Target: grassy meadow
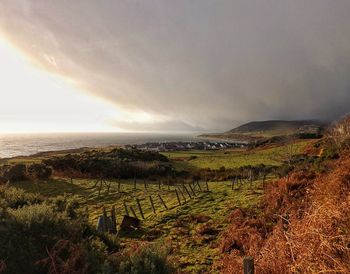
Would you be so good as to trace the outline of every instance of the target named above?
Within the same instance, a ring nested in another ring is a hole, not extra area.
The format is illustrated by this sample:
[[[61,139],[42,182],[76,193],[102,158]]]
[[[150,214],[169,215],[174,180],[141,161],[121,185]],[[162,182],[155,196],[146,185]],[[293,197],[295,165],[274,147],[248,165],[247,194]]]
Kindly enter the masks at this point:
[[[249,150],[241,149],[222,150],[212,151],[184,151],[164,152],[163,154],[173,161],[174,165],[177,170],[189,170],[205,168],[216,169],[220,169],[221,167],[230,168],[237,168],[249,165],[253,166],[261,164],[278,166],[292,154],[300,154],[311,141],[302,141],[282,146],[278,146],[267,148],[262,148]]]
[[[206,273],[220,253],[218,247],[218,236],[221,231],[226,228],[228,215],[235,208],[253,207],[257,204],[262,193],[261,182],[257,181],[253,183],[252,189],[247,185],[231,190],[231,182],[208,182],[209,192],[206,191],[206,186],[204,182],[200,183],[202,191],[197,186],[195,190],[196,196],[191,193],[192,199],[184,192],[185,199],[179,192],[181,205],[179,205],[176,195],[174,186],[161,185],[161,190],[157,183],[148,183],[146,190],[143,181],[138,181],[136,191],[133,181],[121,181],[119,192],[117,181],[111,182],[110,192],[107,196],[107,187],[103,188],[99,197],[97,187],[93,188],[95,181],[86,179],[78,180],[51,179],[47,181],[27,182],[18,182],[13,185],[30,193],[38,193],[47,197],[55,197],[61,195],[75,195],[81,205],[88,210],[90,221],[96,225],[98,216],[102,214],[103,205],[109,211],[114,204],[117,214],[117,221],[119,225],[125,212],[123,202],[134,209],[138,218],[142,219],[137,206],[136,199],[140,200],[145,219],[142,222],[142,228],[130,234],[119,234],[121,244],[137,243],[141,241],[150,241],[169,246],[173,252],[173,259],[186,271],[190,273]],[[153,198],[157,214],[154,214],[150,203],[149,196]],[[169,209],[164,208],[158,197],[159,193]]]
[[[189,186],[189,182],[184,182],[191,196],[190,198],[182,186],[183,181],[161,177],[158,181],[136,179],[136,190],[134,186],[134,180],[108,180],[103,183],[101,189],[99,181],[94,179],[61,178],[55,177],[45,180],[23,181],[11,183],[11,185],[24,190],[28,193],[38,193],[45,197],[57,197],[62,195],[75,196],[81,206],[88,214],[90,223],[96,226],[98,218],[102,213],[103,206],[109,212],[113,205],[116,209],[117,224],[121,223],[123,217],[126,213],[124,204],[127,205],[129,215],[133,215],[131,207],[142,221],[140,229],[128,233],[122,232],[116,236],[121,246],[139,245],[144,242],[152,242],[169,248],[171,260],[186,273],[218,273],[214,263],[220,256],[220,233],[226,229],[230,221],[228,217],[234,209],[243,208],[256,209],[263,192],[261,179],[254,181],[252,185],[248,183],[232,189],[230,181],[208,181],[209,192],[204,181],[200,181],[200,187],[195,186],[195,196]],[[187,171],[198,170],[205,168],[215,169],[226,168],[236,168],[249,165],[253,166],[261,164],[270,165],[280,165],[291,154],[297,154],[302,152],[309,142],[302,141],[290,145],[269,147],[247,150],[240,149],[209,151],[186,151],[166,152],[162,153],[169,158],[172,165],[179,171],[183,170]],[[41,161],[43,156],[37,157],[22,157],[11,159],[9,163],[29,163]],[[137,199],[142,207],[143,219],[138,208]],[[153,200],[156,212],[151,208],[150,195]],[[167,210],[159,198],[159,194],[167,205]],[[180,205],[174,189],[177,189],[180,200]],[[269,176],[266,181],[273,180],[274,176]]]

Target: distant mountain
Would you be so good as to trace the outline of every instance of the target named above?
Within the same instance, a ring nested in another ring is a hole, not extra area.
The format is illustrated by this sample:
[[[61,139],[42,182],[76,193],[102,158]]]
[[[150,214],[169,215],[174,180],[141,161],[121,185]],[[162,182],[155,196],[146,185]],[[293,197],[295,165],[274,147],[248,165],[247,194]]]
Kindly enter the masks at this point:
[[[327,124],[328,123],[318,120],[297,120],[293,121],[279,120],[270,120],[266,121],[254,121],[247,123],[228,131],[223,133],[218,133],[206,134],[199,136],[206,138],[223,139],[248,142],[266,142],[266,140],[279,140],[280,138],[284,138],[288,136],[296,136],[299,138],[317,138],[321,136],[323,131]]]
[[[292,134],[300,131],[304,131],[310,129],[320,129],[324,127],[326,123],[319,120],[297,120],[293,121],[279,120],[270,120],[266,121],[255,121],[244,124],[231,130],[225,133],[232,134],[247,134],[270,135],[281,135]]]

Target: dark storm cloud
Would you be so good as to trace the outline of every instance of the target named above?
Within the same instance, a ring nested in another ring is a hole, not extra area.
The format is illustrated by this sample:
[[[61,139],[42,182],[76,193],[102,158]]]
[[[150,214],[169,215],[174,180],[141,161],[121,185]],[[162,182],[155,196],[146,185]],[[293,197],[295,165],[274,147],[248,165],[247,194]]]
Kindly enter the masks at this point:
[[[145,129],[168,129],[171,124],[178,130],[205,128],[209,130],[225,130],[247,120],[313,118],[332,119],[349,111],[350,93],[350,0],[311,0],[199,1],[50,1],[19,1],[1,0],[0,5],[0,29],[17,45],[29,54],[40,64],[58,73],[71,77],[86,90],[105,98],[128,110],[142,111],[168,118],[157,125],[146,125]],[[119,127],[140,129],[140,124],[119,122]]]

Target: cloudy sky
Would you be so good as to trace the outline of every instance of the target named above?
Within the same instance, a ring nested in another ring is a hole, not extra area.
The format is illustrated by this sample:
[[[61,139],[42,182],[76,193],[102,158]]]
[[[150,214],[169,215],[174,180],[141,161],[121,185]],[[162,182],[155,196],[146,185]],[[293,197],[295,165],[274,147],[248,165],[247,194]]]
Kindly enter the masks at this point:
[[[214,131],[227,130],[241,123],[253,120],[276,119],[333,119],[350,111],[350,0],[214,0],[179,0],[175,1],[155,0],[98,0],[0,0],[0,131]]]

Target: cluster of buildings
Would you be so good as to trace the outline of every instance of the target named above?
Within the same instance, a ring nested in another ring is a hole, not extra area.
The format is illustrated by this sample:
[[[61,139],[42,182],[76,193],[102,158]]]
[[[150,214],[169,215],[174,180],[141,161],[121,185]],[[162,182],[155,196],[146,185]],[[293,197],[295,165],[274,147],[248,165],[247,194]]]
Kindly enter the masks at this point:
[[[126,145],[125,148],[134,149],[162,152],[167,151],[174,151],[197,150],[217,150],[231,148],[243,148],[248,145],[244,143],[236,143],[221,141],[223,142],[217,141],[200,141],[186,142],[180,141],[178,142],[155,142],[136,145]]]

